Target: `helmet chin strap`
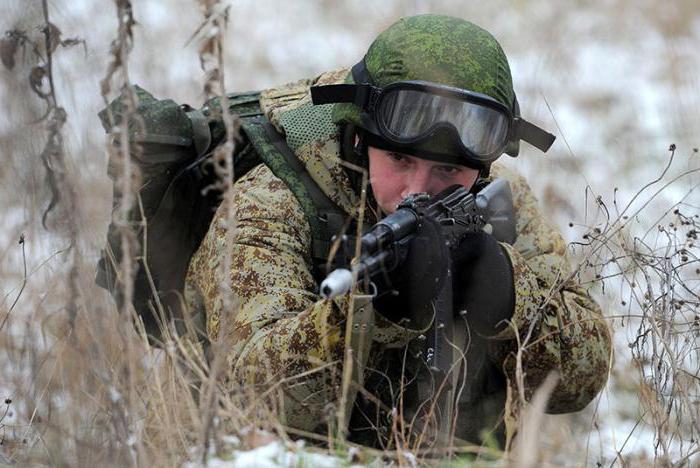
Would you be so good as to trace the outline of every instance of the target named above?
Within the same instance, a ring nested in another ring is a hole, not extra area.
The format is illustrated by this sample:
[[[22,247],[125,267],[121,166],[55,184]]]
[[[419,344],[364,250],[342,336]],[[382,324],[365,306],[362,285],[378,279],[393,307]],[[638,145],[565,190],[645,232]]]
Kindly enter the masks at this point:
[[[351,124],[347,124],[341,130],[341,159],[361,168],[368,172],[369,166],[367,145],[363,129],[356,127]],[[362,173],[343,165],[343,168],[353,189],[359,194],[362,188]],[[371,185],[368,189],[368,196],[372,194]]]
[[[361,129],[355,129],[356,141],[353,146],[353,151],[357,158],[361,161],[367,161],[368,157],[368,146],[364,131]]]
[[[353,158],[352,163],[364,169],[369,174],[369,163],[367,139],[365,137],[365,129],[351,125],[347,125],[344,130],[343,141],[344,148],[342,150],[344,155],[349,155]],[[371,183],[368,178],[366,190],[366,201],[367,205],[375,214],[379,219],[381,216],[381,211],[374,195]],[[347,171],[352,185],[358,194],[362,191],[362,177],[360,173],[349,168],[345,170]]]

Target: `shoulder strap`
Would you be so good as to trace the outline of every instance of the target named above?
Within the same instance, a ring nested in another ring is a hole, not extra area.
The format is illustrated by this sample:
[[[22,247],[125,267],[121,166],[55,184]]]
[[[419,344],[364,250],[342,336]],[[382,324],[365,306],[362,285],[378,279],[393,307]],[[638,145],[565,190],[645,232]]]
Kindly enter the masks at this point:
[[[334,234],[341,232],[346,220],[346,215],[317,185],[301,162],[287,144],[285,139],[265,117],[256,117],[251,119],[243,119],[242,126],[250,141],[255,147],[264,163],[271,169],[275,176],[281,179],[290,189],[300,204],[310,225],[312,234],[312,251],[314,274],[317,280],[326,274],[324,267],[328,258]]]
[[[332,243],[331,239],[334,234],[343,231],[347,218],[345,212],[339,207],[321,190],[288,144],[285,138],[266,118],[260,105],[260,92],[249,92],[228,95],[228,108],[241,119],[241,126],[256,155],[251,155],[244,151],[236,157],[234,162],[237,179],[258,163],[258,158],[271,169],[274,175],[282,180],[290,189],[300,204],[310,225],[312,234],[313,276],[319,281],[325,277],[327,261]],[[216,145],[223,137],[226,131],[219,119],[210,120],[209,125],[211,136],[210,142]],[[202,115],[206,118],[216,114],[216,109],[220,107],[220,98],[215,98],[206,103],[201,110]],[[191,119],[200,115],[190,115]]]

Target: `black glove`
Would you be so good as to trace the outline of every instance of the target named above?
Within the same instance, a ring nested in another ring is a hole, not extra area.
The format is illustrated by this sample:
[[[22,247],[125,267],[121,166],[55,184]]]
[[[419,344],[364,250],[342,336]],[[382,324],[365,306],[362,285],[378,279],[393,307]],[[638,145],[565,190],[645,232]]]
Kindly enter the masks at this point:
[[[514,311],[515,297],[513,272],[511,263],[507,254],[493,236],[484,232],[467,234],[453,252],[453,262],[455,273],[453,288],[454,309],[456,313],[466,310],[466,318],[471,328],[480,334],[490,336],[499,332],[505,328],[505,321],[512,317]]]
[[[408,254],[404,262],[394,270],[375,282],[378,294],[374,301],[375,308],[388,319],[413,329],[422,329],[428,326],[432,319],[431,303],[445,283],[449,261],[449,252],[439,224],[430,218],[424,217],[414,239],[411,242]]]

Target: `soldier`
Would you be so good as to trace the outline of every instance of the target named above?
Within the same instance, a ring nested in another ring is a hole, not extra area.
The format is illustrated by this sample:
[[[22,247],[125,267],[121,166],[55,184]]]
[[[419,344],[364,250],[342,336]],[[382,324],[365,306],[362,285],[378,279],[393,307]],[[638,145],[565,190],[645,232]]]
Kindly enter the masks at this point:
[[[161,293],[184,290],[190,316],[206,317],[206,334],[215,352],[225,353],[228,369],[226,382],[232,392],[257,387],[281,391],[280,418],[291,429],[312,432],[333,431],[357,442],[386,448],[401,441],[409,445],[425,443],[438,411],[431,401],[444,387],[434,379],[426,392],[426,334],[435,328],[434,303],[447,284],[451,287],[458,360],[453,367],[451,384],[454,406],[447,418],[457,439],[474,443],[495,440],[503,446],[512,432],[521,394],[527,400],[552,372],[558,377],[546,410],[555,414],[583,409],[605,384],[610,360],[610,335],[599,308],[572,277],[561,234],[543,217],[525,180],[494,161],[504,153],[517,157],[521,138],[546,152],[554,137],[521,118],[507,59],[498,42],[486,31],[466,21],[434,14],[401,19],[378,36],[356,66],[251,95],[236,95],[231,108],[242,116],[242,134],[236,152],[238,174],[232,194],[236,226],[229,225],[224,204],[211,219],[188,178],[170,186],[160,203],[157,187],[166,187],[174,167],[155,157],[163,178],[144,195],[151,247],[149,272]],[[414,241],[403,264],[366,288],[362,284],[349,294],[325,300],[318,294],[333,235],[376,224],[410,194],[425,193],[439,199],[445,189],[457,185],[476,191],[497,177],[509,180],[515,209],[516,238],[513,243],[500,242],[484,231],[468,234],[446,254],[439,227],[426,222],[419,249]],[[192,130],[195,150],[200,155],[222,135],[214,121],[213,102],[201,112],[160,101],[139,89],[141,102],[156,102],[140,123],[160,134],[153,141],[186,145],[179,128]],[[151,285],[136,277],[134,305],[143,316]],[[97,281],[114,290],[116,278],[106,256],[101,262]],[[177,295],[169,295],[168,308],[180,307]],[[117,251],[117,236],[111,226],[110,246]],[[115,127],[104,114],[105,128]],[[110,112],[118,116],[120,107],[113,105]],[[167,129],[166,120],[180,126]]]
[[[506,56],[490,33],[466,21],[446,16],[425,15],[402,19],[380,34],[357,66],[262,92],[259,102],[264,116],[276,129],[316,185],[349,218],[370,226],[394,209],[408,194],[425,192],[433,196],[455,183],[471,189],[476,182],[499,176],[510,180],[516,212],[517,238],[513,244],[500,243],[487,233],[468,235],[456,250],[454,282],[455,309],[468,311],[459,333],[466,335],[465,382],[457,406],[455,437],[480,444],[486,436],[505,443],[504,410],[509,386],[517,401],[516,354],[519,350],[526,399],[552,371],[559,377],[546,409],[555,414],[583,409],[605,384],[610,360],[610,335],[599,308],[571,277],[562,236],[543,216],[524,179],[494,162],[503,152],[516,156],[521,138],[546,150],[554,137],[521,119]],[[417,269],[440,249],[412,253],[407,266],[390,274],[390,285],[379,286],[373,297],[361,290],[329,301],[318,296],[318,277],[314,277],[314,229],[298,197],[267,164],[260,164],[237,181],[233,189],[236,220],[234,243],[226,245],[227,227],[220,208],[190,265],[187,279],[189,303],[204,309],[209,339],[230,343],[227,354],[232,389],[241,385],[280,386],[284,396],[282,420],[292,428],[322,433],[332,427],[343,396],[351,402],[346,420],[349,440],[385,447],[392,444],[392,407],[417,429],[421,405],[415,385],[420,336],[433,325],[430,310],[435,288],[415,288]],[[354,359],[360,360],[350,390],[342,388],[343,364],[349,365],[345,351],[350,303],[354,309],[353,319],[370,325],[371,333],[352,345]],[[356,96],[362,87],[329,88],[322,99],[334,105],[312,105],[309,87],[342,83],[370,86],[363,89],[396,90],[378,110]],[[226,272],[237,308],[225,311],[218,287],[222,280],[219,265],[230,254],[232,269]],[[369,171],[365,210],[361,210],[362,178],[355,166]],[[436,267],[418,279],[418,284],[441,273]]]

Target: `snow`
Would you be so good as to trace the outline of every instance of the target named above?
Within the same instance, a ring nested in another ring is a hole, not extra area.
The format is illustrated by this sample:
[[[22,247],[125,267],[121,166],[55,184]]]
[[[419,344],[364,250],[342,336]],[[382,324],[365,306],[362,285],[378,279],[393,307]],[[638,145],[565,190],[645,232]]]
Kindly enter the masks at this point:
[[[333,468],[344,465],[342,460],[333,456],[305,451],[303,442],[296,443],[291,449],[286,447],[278,440],[251,450],[234,450],[226,459],[213,457],[209,459],[206,466],[210,468],[267,468],[311,466],[317,468]],[[195,468],[201,465],[191,462],[184,465],[185,468]]]
[[[675,38],[660,30],[646,3],[601,1],[577,8],[544,0],[521,2],[468,2],[433,1],[279,2],[271,0],[233,1],[225,60],[227,83],[231,90],[261,89],[359,61],[373,36],[399,16],[434,11],[468,17],[491,31],[505,44],[524,116],[556,132],[558,140],[546,157],[523,145],[521,157],[508,163],[524,173],[542,199],[548,185],[572,203],[573,212],[551,206],[546,208],[569,241],[579,239],[583,230],[566,228],[570,221],[581,223],[591,220],[591,197],[583,197],[587,187],[610,203],[616,186],[619,206],[624,206],[642,185],[658,175],[667,161],[670,142],[678,145],[673,174],[699,167],[699,157],[691,151],[700,145],[700,73],[700,15],[697,8],[688,33]],[[98,86],[107,66],[110,41],[114,38],[116,26],[114,5],[86,0],[58,1],[51,2],[53,19],[67,37],[84,37],[88,43],[87,55],[80,46],[56,54],[55,71],[59,103],[67,108],[69,119],[65,128],[68,154],[86,193],[91,186],[95,207],[86,216],[85,261],[96,258],[109,218],[109,197],[104,136],[95,114],[104,105]],[[196,41],[187,42],[202,18],[194,0],[143,0],[133,3],[136,18],[135,45],[129,65],[131,79],[158,95],[197,106],[204,100]],[[21,281],[21,257],[15,246],[20,232],[27,233],[28,271],[38,270],[25,293],[45,297],[47,286],[61,282],[56,279],[65,269],[55,251],[65,247],[65,240],[39,228],[40,214],[47,203],[41,194],[42,172],[27,176],[21,169],[38,149],[29,144],[29,150],[7,158],[1,180],[13,183],[0,200],[3,220],[0,241],[3,281],[0,291],[5,303],[14,298]],[[590,447],[603,447],[601,456],[611,461],[631,432],[623,452],[645,451],[653,456],[653,432],[642,422],[632,433],[634,418],[622,417],[639,403],[609,390],[601,397],[597,418],[600,429],[590,431]],[[287,466],[297,464],[336,466],[331,460],[317,454],[289,452],[277,442],[247,452],[234,451],[231,460],[212,460],[211,466]],[[682,200],[698,208],[697,175],[687,177],[663,192],[642,214],[634,230],[643,233],[668,207]],[[0,121],[0,131],[18,129],[23,141],[31,141],[29,104],[18,110],[9,99],[11,74],[1,69],[0,98],[9,105]],[[4,30],[18,25],[35,34],[23,0],[17,0],[0,23]],[[621,368],[631,363],[626,331],[617,330],[617,362]],[[12,333],[22,332],[21,322],[13,323]],[[633,205],[632,211],[647,201],[647,195]],[[671,2],[665,18],[674,16]],[[26,186],[33,187],[28,197],[24,192]],[[38,171],[42,164],[32,160]]]

